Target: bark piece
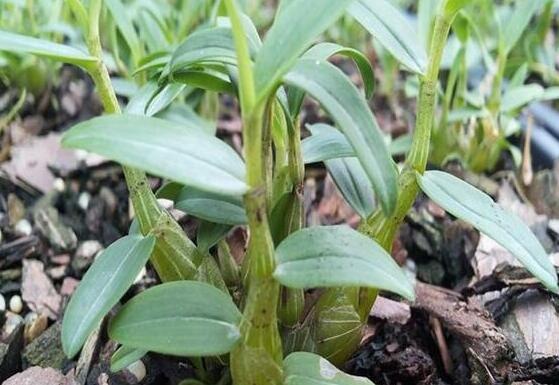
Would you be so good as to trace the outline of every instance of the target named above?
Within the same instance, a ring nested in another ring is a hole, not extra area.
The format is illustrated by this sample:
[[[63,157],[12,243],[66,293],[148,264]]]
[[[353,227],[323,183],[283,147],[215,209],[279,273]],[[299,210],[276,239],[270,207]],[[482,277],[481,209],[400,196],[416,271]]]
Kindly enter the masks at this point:
[[[24,349],[23,357],[30,366],[51,367],[57,369],[61,369],[67,361],[67,360],[62,348],[61,335],[61,325],[58,321],[49,328]]]
[[[524,363],[541,358],[559,356],[559,340],[557,337],[559,334],[559,316],[556,309],[546,295],[542,294],[536,290],[529,290],[516,298],[511,310],[504,319],[503,326],[504,331],[511,341],[519,361]]]
[[[0,382],[5,380],[17,372],[21,369],[21,353],[24,341],[23,334],[24,329],[23,324],[20,323],[11,334],[5,343],[0,343]]]
[[[488,312],[473,300],[466,302],[458,293],[418,282],[416,286],[416,295],[417,299],[411,306],[424,310],[432,316],[438,318],[446,329],[460,340],[469,355],[472,366],[479,366],[472,368],[476,377],[490,379],[494,376],[502,376],[506,374],[506,363],[511,356],[512,348],[507,338],[501,329],[497,327]]]
[[[411,317],[411,313],[410,306],[406,303],[394,301],[383,297],[379,296],[376,300],[370,314],[371,316],[388,321],[389,322],[394,322],[399,324],[404,325],[408,322]]]

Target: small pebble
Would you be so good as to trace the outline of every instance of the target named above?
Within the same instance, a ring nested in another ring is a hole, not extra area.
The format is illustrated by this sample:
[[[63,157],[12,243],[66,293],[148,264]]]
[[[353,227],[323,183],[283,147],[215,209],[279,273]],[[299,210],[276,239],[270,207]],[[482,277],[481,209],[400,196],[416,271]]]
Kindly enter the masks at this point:
[[[16,329],[19,324],[23,322],[23,318],[20,315],[7,311],[5,315],[6,315],[6,320],[3,326],[2,332],[3,336],[10,336],[15,329]]]
[[[4,297],[1,293],[0,296],[0,312],[4,312],[6,309],[6,302]]]
[[[11,297],[9,304],[10,310],[14,313],[19,314],[23,309],[23,303],[21,298],[19,295],[15,295]]]
[[[1,230],[0,231],[0,245],[2,243],[3,239],[3,234]]]
[[[14,229],[15,233],[20,236],[27,236],[31,235],[32,231],[32,227],[30,223],[27,219],[23,219],[19,221],[15,225]]]
[[[83,192],[79,195],[78,200],[78,206],[84,211],[86,211],[89,205],[90,199],[91,199],[91,195],[87,192]]]
[[[64,192],[65,190],[65,183],[63,179],[61,178],[56,178],[54,182],[53,183],[53,189],[59,192]]]
[[[48,320],[47,316],[38,314],[34,312],[30,312],[25,316],[24,321],[24,337],[27,344],[34,340],[46,330],[48,325]]]
[[[144,364],[141,360],[139,360],[134,362],[127,367],[127,369],[130,373],[134,375],[138,382],[140,382],[145,378],[146,374],[146,368]]]

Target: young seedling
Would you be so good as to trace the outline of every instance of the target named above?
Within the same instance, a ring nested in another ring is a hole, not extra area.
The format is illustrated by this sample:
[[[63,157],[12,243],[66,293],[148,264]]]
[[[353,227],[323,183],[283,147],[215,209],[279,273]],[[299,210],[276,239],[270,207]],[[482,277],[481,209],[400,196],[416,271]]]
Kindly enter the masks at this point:
[[[387,290],[413,301],[413,284],[388,254],[397,230],[421,189],[452,214],[468,221],[512,252],[551,290],[558,291],[556,274],[541,245],[521,221],[499,208],[488,196],[447,173],[426,170],[440,62],[451,23],[467,1],[443,0],[436,19],[429,56],[417,44],[402,15],[385,0],[282,0],[273,24],[263,41],[234,0],[219,2],[228,17],[190,34],[166,60],[148,64],[160,85],[185,84],[238,96],[243,126],[243,157],[199,126],[197,119],[185,118],[181,123],[143,115],[121,114],[109,78],[101,60],[98,27],[101,1],[91,0],[87,10],[74,0],[75,13],[87,16],[90,56],[71,49],[19,37],[17,48],[0,39],[0,49],[21,49],[79,64],[91,73],[108,114],[79,124],[64,135],[64,146],[89,150],[126,165],[125,173],[138,219],[130,234],[111,245],[93,264],[70,301],[63,321],[63,345],[68,356],[76,355],[88,335],[126,291],[148,258],[164,283],[133,297],[109,323],[109,336],[122,345],[111,360],[115,370],[135,361],[148,351],[189,357],[202,383],[228,383],[249,385],[325,383],[334,385],[371,384],[368,380],[343,374],[330,363],[342,364],[358,345],[361,332],[379,290]],[[360,52],[329,43],[310,45],[346,11],[378,39],[402,63],[421,77],[417,124],[411,150],[401,171],[394,163],[366,99],[339,69],[327,61],[334,53],[348,56],[357,63],[369,96],[372,90],[372,69]],[[358,232],[344,225],[303,228],[302,188],[304,160],[326,161],[349,201],[364,218]],[[158,204],[145,182],[145,176],[137,168],[171,180],[158,194],[176,200],[176,205],[201,219],[196,247]],[[312,126],[312,142],[300,143],[299,113],[305,93],[318,101],[337,126]],[[239,267],[223,239],[231,226],[247,224],[249,235],[248,249]],[[320,288],[315,304],[304,297],[307,288]],[[379,207],[375,209],[370,198],[374,192]],[[209,252],[217,244],[217,262]]]

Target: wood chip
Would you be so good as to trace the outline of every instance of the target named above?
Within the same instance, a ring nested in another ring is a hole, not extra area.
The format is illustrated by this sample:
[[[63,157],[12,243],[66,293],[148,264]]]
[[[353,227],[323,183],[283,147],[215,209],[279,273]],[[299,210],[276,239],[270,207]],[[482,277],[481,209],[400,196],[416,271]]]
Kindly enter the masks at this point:
[[[400,324],[404,325],[408,322],[411,317],[411,313],[410,306],[404,303],[395,301],[379,296],[376,300],[370,314],[373,317]]]

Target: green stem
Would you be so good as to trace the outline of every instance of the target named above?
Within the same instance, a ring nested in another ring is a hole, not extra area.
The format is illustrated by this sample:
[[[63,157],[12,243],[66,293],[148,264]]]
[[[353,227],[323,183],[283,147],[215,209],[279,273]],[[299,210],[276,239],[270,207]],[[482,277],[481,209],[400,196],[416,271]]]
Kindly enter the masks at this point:
[[[239,385],[251,384],[258,385],[262,384],[279,385],[282,380],[281,364],[282,360],[282,351],[277,318],[277,305],[279,297],[279,285],[272,276],[275,266],[273,254],[273,244],[268,219],[267,169],[263,165],[263,146],[264,114],[271,111],[264,105],[256,105],[253,71],[247,41],[238,10],[233,0],[223,0],[230,18],[237,55],[244,147],[247,172],[247,180],[250,190],[245,196],[245,200],[250,236],[246,258],[249,264],[248,279],[248,291],[241,329],[241,341],[231,353],[231,372],[234,384]]]
[[[399,194],[397,206],[395,212],[389,216],[385,216],[381,210],[377,211],[360,226],[360,231],[374,239],[386,250],[390,252],[397,230],[412,207],[420,188],[417,183],[415,173],[425,171],[429,155],[432,128],[434,121],[438,79],[442,57],[452,22],[457,13],[467,1],[463,1],[458,7],[456,1],[446,0],[442,5],[436,18],[432,39],[427,70],[420,83],[417,117],[412,146],[403,169],[398,179]],[[360,296],[359,314],[364,318],[371,309],[377,295],[377,290],[363,289]]]
[[[196,276],[198,267],[202,262],[202,257],[195,246],[185,234],[180,226],[167,211],[161,209],[151,189],[146,175],[143,171],[128,167],[123,167],[126,183],[129,191],[132,204],[143,235],[151,232],[156,235],[157,240],[151,260],[160,278],[164,281],[169,281],[183,279],[192,279]],[[88,67],[88,71],[93,80],[105,112],[109,114],[120,114],[121,110],[109,76],[108,71],[102,60],[102,49],[99,32],[99,21],[102,8],[102,0],[91,0],[89,6],[86,41],[90,54],[98,59],[94,64]],[[211,282],[220,287],[226,287],[222,282]]]
[[[493,78],[492,91],[489,101],[488,106],[493,116],[497,116],[500,108],[501,102],[502,85],[503,83],[508,55],[506,51],[502,45],[504,43],[500,43],[497,62],[497,67],[494,79]]]
[[[106,114],[121,114],[120,106],[112,85],[108,71],[102,60],[102,49],[99,32],[99,21],[102,8],[102,0],[92,0],[89,9],[89,23],[86,43],[90,54],[98,59],[96,63],[89,68],[89,73],[92,78]],[[123,167],[126,180],[130,193],[132,202],[143,232],[149,231],[155,225],[161,214],[161,210],[154,195],[149,187],[149,183],[145,174],[141,171],[127,167]]]

